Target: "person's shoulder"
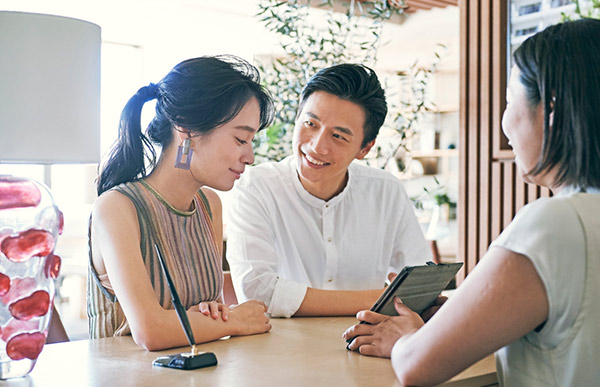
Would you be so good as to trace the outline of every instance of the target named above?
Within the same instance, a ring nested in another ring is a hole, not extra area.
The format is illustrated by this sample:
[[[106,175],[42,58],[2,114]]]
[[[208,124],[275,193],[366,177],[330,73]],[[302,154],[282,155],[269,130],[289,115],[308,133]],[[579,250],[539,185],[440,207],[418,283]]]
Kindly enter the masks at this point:
[[[547,222],[551,223],[555,223],[566,217],[569,218],[576,215],[573,207],[569,203],[569,197],[545,197],[537,199],[533,202],[526,205],[517,213],[520,218],[529,218],[534,219],[538,222],[543,223]]]
[[[121,188],[126,185],[122,185],[113,188],[103,193],[96,199],[94,203],[94,207],[101,207],[114,205],[118,206],[120,205],[124,205],[131,202],[127,196],[123,192]]]
[[[248,167],[240,179],[236,184],[236,188],[247,188],[267,185],[278,184],[289,175],[289,168],[291,168],[288,158],[281,161],[271,161]]]
[[[254,165],[249,167],[244,175],[261,176],[269,176],[280,173],[284,169],[285,165],[284,159],[283,161],[270,161],[264,162],[260,164]]]
[[[112,189],[101,194],[94,202],[92,212],[92,219],[117,218],[120,216],[136,215],[135,207],[132,201],[124,194],[118,190]]]
[[[564,197],[544,197],[536,200],[520,209],[514,219],[505,231],[509,234],[522,234],[531,237],[534,235],[545,240],[551,240],[558,243],[567,243],[581,233],[582,229],[578,216],[573,206],[569,203],[569,199]]]
[[[582,194],[575,192],[567,194],[551,197],[540,198],[524,207],[519,211],[518,215],[522,217],[529,217],[537,219],[542,224],[546,222],[559,224],[567,221],[574,222],[579,222],[579,217],[574,202],[580,199]],[[593,204],[599,204],[591,207],[597,210],[600,216],[600,194],[593,194],[585,194],[586,198],[593,200]]]
[[[401,186],[401,181],[391,173],[385,170],[362,164],[358,162],[352,162],[349,167],[351,175],[360,180],[369,180],[375,182],[379,181],[383,184],[390,184],[397,185]]]
[[[371,191],[389,192],[388,193],[395,196],[399,194],[404,195],[406,192],[401,180],[388,171],[354,162],[350,165],[349,170],[351,177],[352,185],[358,187],[362,190],[367,188]]]

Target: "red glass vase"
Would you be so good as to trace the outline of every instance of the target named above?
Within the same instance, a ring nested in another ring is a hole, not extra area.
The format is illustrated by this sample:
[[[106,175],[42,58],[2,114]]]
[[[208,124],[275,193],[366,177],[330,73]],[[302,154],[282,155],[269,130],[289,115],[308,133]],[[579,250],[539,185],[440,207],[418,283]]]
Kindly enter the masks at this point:
[[[52,196],[47,187],[33,180],[9,176],[0,176],[0,379],[8,379],[27,375],[33,368],[46,340],[54,294],[54,282],[60,268],[60,258],[53,253],[58,236],[62,231],[63,219],[62,214],[54,203]]]

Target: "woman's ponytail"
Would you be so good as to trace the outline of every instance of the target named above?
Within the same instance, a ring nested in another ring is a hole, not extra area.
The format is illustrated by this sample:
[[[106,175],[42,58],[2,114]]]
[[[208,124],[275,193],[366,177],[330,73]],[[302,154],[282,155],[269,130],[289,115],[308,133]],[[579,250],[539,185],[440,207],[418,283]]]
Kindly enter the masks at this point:
[[[143,106],[147,101],[157,98],[159,92],[157,84],[152,84],[142,87],[129,100],[123,110],[120,118],[118,139],[111,150],[99,176],[97,184],[97,191],[98,195],[118,185],[146,175],[145,156],[149,159],[152,165],[155,161],[156,154],[148,138],[142,133],[141,124],[141,114]],[[149,153],[145,153],[145,146]]]

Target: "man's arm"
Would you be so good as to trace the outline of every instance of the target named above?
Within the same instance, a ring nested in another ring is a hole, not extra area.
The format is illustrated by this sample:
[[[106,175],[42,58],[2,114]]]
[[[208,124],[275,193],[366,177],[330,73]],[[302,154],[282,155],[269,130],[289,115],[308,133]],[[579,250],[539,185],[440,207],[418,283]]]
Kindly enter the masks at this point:
[[[324,290],[309,287],[303,283],[284,278],[279,271],[278,259],[282,259],[275,247],[277,243],[269,211],[268,198],[254,193],[241,183],[231,194],[229,210],[227,258],[231,269],[236,294],[241,301],[247,299],[257,299],[266,303],[272,316],[277,317],[334,315],[354,315],[360,310],[370,308],[383,291],[383,280],[379,289],[352,291]]]
[[[268,198],[250,191],[243,182],[249,176],[244,176],[236,188],[231,191],[228,208],[227,239],[227,257],[237,298],[240,302],[250,299],[256,299],[264,302],[268,307],[268,311],[274,317],[291,317],[298,309],[305,295],[307,286],[298,282],[289,280],[280,276],[278,270],[278,258],[275,246],[276,245],[274,227],[270,219]]]
[[[308,288],[303,301],[295,316],[321,316],[325,315],[332,316],[336,316],[355,315],[358,311],[370,309],[375,302],[383,292],[385,288],[381,289],[352,291],[336,290],[324,290]],[[393,272],[387,276],[390,283],[396,277],[397,273]]]
[[[341,290],[325,290],[308,288],[305,296],[300,307],[294,316],[342,316],[355,315],[358,311],[370,308],[381,294],[384,289],[364,290],[351,291]]]
[[[403,187],[400,187],[399,194],[397,199],[400,203],[401,213],[395,218],[397,231],[392,242],[394,247],[391,263],[391,270],[399,272],[404,266],[413,265],[421,265],[432,259],[432,252],[430,247],[426,240],[420,225],[419,224],[411,201]]]
[[[236,192],[229,217],[227,257],[232,273],[236,294],[240,300],[257,299],[266,302],[273,317],[341,315],[354,315],[360,310],[370,308],[384,289],[380,289],[352,291],[325,290],[310,288],[303,284],[281,277],[277,271],[277,253],[274,247],[274,237],[258,198],[245,197],[248,192]]]

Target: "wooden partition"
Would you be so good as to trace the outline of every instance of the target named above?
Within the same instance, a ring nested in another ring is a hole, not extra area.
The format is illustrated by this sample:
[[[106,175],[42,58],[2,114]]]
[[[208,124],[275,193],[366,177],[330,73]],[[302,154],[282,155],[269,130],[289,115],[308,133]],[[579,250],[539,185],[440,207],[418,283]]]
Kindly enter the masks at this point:
[[[460,178],[458,213],[459,233],[458,256],[465,264],[458,277],[459,284],[479,261],[492,241],[512,219],[519,208],[541,196],[549,196],[548,189],[525,183],[518,175],[511,150],[501,130],[501,119],[505,104],[505,93],[508,75],[507,37],[509,8],[508,0],[461,0],[459,4],[461,24],[460,37],[461,41],[460,74]]]

